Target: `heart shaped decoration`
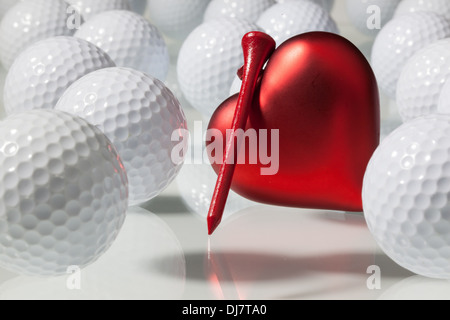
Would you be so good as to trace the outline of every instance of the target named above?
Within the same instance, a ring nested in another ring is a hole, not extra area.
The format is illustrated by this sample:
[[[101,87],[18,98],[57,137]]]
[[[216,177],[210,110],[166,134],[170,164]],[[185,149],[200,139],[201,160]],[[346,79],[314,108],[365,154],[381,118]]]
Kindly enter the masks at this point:
[[[379,144],[380,124],[380,113],[378,88],[373,71],[364,56],[351,42],[335,34],[320,32],[313,32],[300,35],[285,42],[272,54],[258,84],[246,126],[246,130],[253,129],[258,133],[267,130],[270,142],[270,132],[279,132],[278,172],[273,175],[262,175],[260,170],[268,167],[260,159],[254,164],[236,164],[231,189],[248,199],[266,204],[316,209],[351,211],[362,211],[362,183],[367,164]],[[238,95],[228,99],[217,109],[210,122],[209,129],[219,129],[224,138],[223,147],[226,143],[227,131],[232,127]],[[219,173],[221,164],[213,164],[215,171]],[[240,152],[248,153],[250,148],[247,144]]]

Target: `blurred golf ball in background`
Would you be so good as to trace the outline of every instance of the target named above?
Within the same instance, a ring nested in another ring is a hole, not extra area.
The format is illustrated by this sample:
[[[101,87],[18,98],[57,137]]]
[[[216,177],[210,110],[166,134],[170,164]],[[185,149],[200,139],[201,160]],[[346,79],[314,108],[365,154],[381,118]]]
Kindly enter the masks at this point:
[[[394,15],[395,11],[401,0],[346,0],[347,11],[350,20],[355,27],[361,32],[369,36],[376,36],[386,23],[390,21]]]
[[[310,1],[289,1],[284,3],[274,5],[264,12],[257,21],[257,25],[268,34],[274,38],[278,46],[287,40],[299,34],[314,31],[322,31],[334,33],[340,33],[335,22],[324,8]]]
[[[108,54],[118,67],[123,67],[132,68],[147,73],[163,82],[167,75],[170,62],[167,46],[161,34],[156,27],[148,22],[145,18],[140,15],[130,11],[120,10],[115,10],[98,14],[82,25],[75,35],[77,37],[91,42],[101,48]]]
[[[440,14],[444,16],[448,19],[450,19],[450,1],[446,0],[402,0],[399,5],[395,13],[395,16],[398,16],[411,13],[424,11],[427,12],[434,12]]]
[[[418,12],[400,16],[390,21],[380,32],[375,40],[372,53],[372,67],[375,73],[381,90],[392,99],[396,98],[397,83],[403,68],[411,57],[419,50],[432,43],[450,36],[450,21],[438,14],[431,12]]]
[[[256,25],[241,19],[218,19],[220,20],[206,22],[194,30],[183,44],[178,58],[177,71],[179,83],[184,95],[191,105],[206,116],[211,116],[216,108],[228,97],[230,88],[238,69],[242,66],[244,62],[241,44],[242,38],[245,34],[251,31],[258,31],[261,29]]]
[[[70,4],[77,9],[77,10],[82,16],[85,21],[89,20],[94,16],[98,14],[106,11],[115,10],[130,10],[130,4],[129,0],[65,0]]]
[[[445,39],[434,43],[418,51],[407,63],[402,72],[398,82],[397,95],[397,103],[399,112],[402,118],[405,122],[421,116],[432,114],[437,112],[442,89],[446,81],[450,76],[450,39]]]
[[[87,41],[73,37],[56,37],[44,40],[34,44],[19,55],[7,74],[4,91],[4,103],[7,114],[24,112],[34,109],[53,109],[64,91],[74,82],[83,76],[91,72],[102,68],[116,66],[104,51]]]
[[[57,105],[56,109],[74,114],[83,118],[104,132],[116,147],[123,161],[128,177],[130,189],[129,201],[131,205],[141,204],[159,195],[175,178],[183,163],[184,155],[179,155],[179,160],[174,159],[172,153],[175,147],[184,141],[172,141],[172,136],[187,128],[186,119],[179,103],[170,90],[160,81],[141,72],[130,69],[120,68],[107,68],[90,74],[76,82],[66,91]]]
[[[206,10],[204,17],[204,21],[210,21],[219,19],[224,18],[233,18],[244,19],[251,22],[256,22],[260,16],[264,11],[276,3],[272,0],[212,0]]]

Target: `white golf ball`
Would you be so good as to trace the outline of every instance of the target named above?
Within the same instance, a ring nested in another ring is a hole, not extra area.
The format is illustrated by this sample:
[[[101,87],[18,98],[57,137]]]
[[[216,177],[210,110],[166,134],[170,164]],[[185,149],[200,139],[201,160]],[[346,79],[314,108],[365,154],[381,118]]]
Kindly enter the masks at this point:
[[[448,19],[450,19],[450,1],[446,0],[402,0],[395,13],[395,16],[399,16],[405,14],[424,11],[429,11],[437,13],[444,15]]]
[[[331,12],[334,6],[335,2],[335,0],[274,0],[278,3],[283,3],[291,1],[308,1],[313,2],[320,5],[325,8],[328,12]]]
[[[438,113],[450,114],[450,77],[445,83],[441,91],[441,92],[438,105]]]
[[[413,120],[400,127],[384,140],[369,163],[364,180],[363,199],[365,216],[370,230],[385,253],[401,266],[413,272],[428,277],[450,279],[450,217],[449,213],[450,207],[450,122],[450,116],[432,115]]]
[[[394,15],[395,11],[401,0],[347,0],[346,2],[348,15],[352,23],[358,30],[367,35],[372,36],[376,36],[386,23],[390,21]]]
[[[98,129],[79,118],[68,114],[49,110],[35,110],[11,116],[0,124],[0,267],[23,274],[48,276],[66,274],[68,267],[75,265],[81,268],[97,260],[110,246],[118,234],[126,216],[128,193],[126,173],[114,146]]]
[[[264,12],[257,21],[257,25],[263,29],[264,31],[275,39],[278,45],[299,34],[314,31],[322,31],[334,33],[340,33],[334,21],[322,6],[309,1],[290,1],[288,2],[274,5]]]
[[[0,21],[9,9],[10,9],[19,2],[22,0],[2,0],[0,3]]]
[[[407,63],[402,72],[398,82],[397,93],[397,103],[399,112],[402,118],[405,122],[420,116],[431,114],[437,112],[440,97],[442,89],[446,81],[450,76],[450,39],[444,39],[428,46],[417,52]]]
[[[106,11],[117,10],[130,10],[130,5],[129,0],[65,0],[70,4],[77,9],[77,11],[81,14],[85,21],[89,20],[94,16],[98,14]]]
[[[244,60],[241,44],[243,36],[247,33],[253,31],[258,31],[261,29],[256,25],[241,19],[219,19],[221,20],[207,22],[201,25],[192,32],[186,40],[181,48],[178,60],[177,70],[180,86],[186,98],[192,106],[206,116],[211,116],[216,108],[228,97],[230,87],[239,68],[243,66]]]
[[[178,40],[183,40],[198,26],[202,23],[204,14],[210,0],[192,0],[188,1],[184,0],[150,0],[148,4],[150,19],[164,34],[171,38]]]
[[[131,68],[147,73],[160,80],[164,81],[167,75],[169,66],[169,55],[167,46],[162,36],[156,27],[151,24],[142,16],[134,12],[122,10],[103,12],[97,15],[82,25],[80,29],[76,32],[75,36],[89,41],[93,43],[108,53],[117,66]]]
[[[172,140],[172,135],[187,128],[186,119],[179,103],[170,90],[160,81],[141,72],[130,69],[120,68],[108,68],[91,73],[73,84],[63,95],[57,105],[56,109],[74,114],[83,118],[104,132],[116,147],[122,159],[128,175],[130,192],[129,199],[131,205],[143,203],[155,197],[169,185],[175,178],[182,165],[183,159],[177,160],[172,157],[172,151],[180,142]]]
[[[272,0],[212,0],[206,10],[204,17],[204,21],[210,21],[219,19],[224,18],[233,18],[244,19],[251,22],[255,23],[263,12],[270,7],[276,3]]]
[[[185,164],[176,180],[179,192],[184,202],[191,211],[201,218],[206,218],[208,213],[215,186],[216,186],[217,176],[209,162],[203,161],[202,154],[200,155],[195,154],[190,163]],[[255,205],[256,203],[246,199],[231,190],[226,205],[223,218],[224,220],[244,209]],[[195,146],[191,146],[191,152],[196,152],[194,150]],[[202,146],[200,146],[199,150],[202,150]]]
[[[17,56],[24,50],[31,45],[41,40],[56,36],[73,35],[76,29],[71,29],[68,25],[68,17],[69,19],[68,9],[69,5],[62,0],[24,0],[11,8],[3,18],[0,24],[0,59],[5,69],[9,69]]]
[[[450,36],[450,21],[446,19],[442,16],[431,12],[419,12],[401,16],[390,21],[380,32],[376,38],[372,53],[372,65],[380,87],[391,99],[395,99],[398,79],[403,68],[407,62],[417,51],[434,42]]]
[[[145,14],[148,3],[148,1],[146,0],[128,0],[130,5],[131,10],[142,15],[144,15]]]
[[[18,57],[9,71],[6,79],[4,93],[4,103],[7,114],[24,112],[34,109],[53,109],[64,91],[74,82],[83,76],[91,72],[102,68],[116,66],[106,53],[91,43],[87,41],[73,37],[56,37],[38,42],[27,49]]]

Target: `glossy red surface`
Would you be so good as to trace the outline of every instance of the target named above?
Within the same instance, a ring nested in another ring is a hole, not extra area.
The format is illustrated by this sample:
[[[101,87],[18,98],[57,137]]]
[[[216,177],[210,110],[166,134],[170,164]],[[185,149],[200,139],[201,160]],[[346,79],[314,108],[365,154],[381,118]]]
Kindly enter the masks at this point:
[[[258,79],[266,62],[275,50],[276,44],[275,40],[265,33],[259,32],[250,32],[243,37],[242,44],[245,62],[244,67],[238,72],[242,73],[243,81],[243,85],[233,112],[233,121],[231,127],[233,133],[239,129],[244,130],[246,126],[247,120],[252,108],[254,97]],[[213,196],[208,216],[208,233],[212,234],[221,221],[229,192],[231,186],[237,160],[237,154],[234,150],[240,146],[235,146],[235,137],[232,135],[225,145],[224,160],[219,171],[219,175]],[[229,160],[233,157],[233,161]]]
[[[260,161],[256,164],[236,164],[232,183],[232,189],[246,198],[266,204],[307,208],[352,211],[362,211],[362,202],[361,195],[363,178],[368,162],[379,143],[380,115],[378,87],[371,67],[361,52],[349,41],[338,35],[320,32],[314,32],[297,36],[281,45],[270,58],[253,99],[252,107],[249,113],[246,129],[278,129],[280,134],[279,147],[279,172],[275,175],[261,175],[261,168],[268,168]],[[219,129],[226,140],[226,131],[232,127],[238,99],[237,95],[228,99],[217,109],[210,122],[209,129]],[[241,147],[240,152],[250,153],[247,145]],[[220,165],[213,164],[215,171],[220,172]]]

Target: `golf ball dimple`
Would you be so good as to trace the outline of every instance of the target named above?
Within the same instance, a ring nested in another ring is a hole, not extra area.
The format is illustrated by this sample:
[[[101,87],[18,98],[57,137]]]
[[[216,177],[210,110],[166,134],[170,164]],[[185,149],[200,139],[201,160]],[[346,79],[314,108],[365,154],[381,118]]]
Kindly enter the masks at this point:
[[[29,46],[41,40],[57,36],[69,36],[74,34],[75,30],[68,27],[67,21],[69,17],[68,12],[68,4],[62,0],[24,0],[11,8],[3,18],[0,24],[0,60],[5,69],[9,69],[18,55]]]
[[[108,54],[118,67],[123,67],[132,68],[149,74],[154,77],[164,81],[167,75],[170,63],[168,49],[166,44],[162,36],[156,27],[149,23],[145,18],[138,14],[130,11],[120,10],[115,10],[98,14],[94,17],[82,25],[75,35],[77,37],[91,42],[101,48]]]
[[[437,13],[443,15],[448,19],[450,19],[450,2],[447,0],[402,0],[395,13],[395,16],[399,16],[402,15],[416,12],[429,11]]]
[[[367,35],[372,36],[376,36],[386,23],[390,21],[394,15],[396,9],[400,2],[400,0],[347,0],[346,4],[349,17],[352,23],[358,30]]]
[[[91,73],[73,84],[63,95],[57,105],[56,109],[74,114],[83,118],[104,132],[114,144],[122,158],[128,176],[130,192],[129,200],[131,205],[141,204],[159,195],[175,178],[181,168],[184,159],[175,160],[171,154],[175,147],[184,141],[172,141],[173,134],[187,129],[186,119],[179,103],[170,90],[160,81],[141,72],[130,69],[120,68],[108,68]]]
[[[263,29],[264,31],[275,39],[278,45],[299,34],[314,31],[322,31],[334,33],[339,33],[337,25],[324,8],[319,5],[309,1],[290,1],[283,3],[277,4],[271,7],[264,12],[257,21],[257,25]]]
[[[151,21],[166,35],[171,38],[178,40],[183,40],[197,27],[203,22],[203,17],[210,0],[192,0],[188,1],[184,0],[152,0],[148,2],[149,8],[149,13]]]
[[[276,3],[272,0],[212,0],[206,10],[204,17],[204,21],[209,21],[216,20],[222,18],[234,18],[243,19],[247,20],[251,22],[256,22],[260,16],[264,11]]]
[[[447,79],[450,78],[450,39],[445,39],[434,43],[418,51],[407,63],[402,72],[398,82],[397,93],[397,103],[399,112],[402,118],[405,122],[418,117],[431,114],[437,112],[442,89]]]
[[[450,116],[440,115],[432,115],[412,120],[396,130],[382,143],[375,153],[368,166],[364,180],[363,195],[364,212],[370,230],[378,243],[387,255],[404,268],[423,276],[434,278],[450,279],[450,217],[448,213],[450,209],[450,200],[448,196],[450,192]]]
[[[123,226],[117,238],[109,250],[93,264],[81,270],[81,288],[76,290],[68,290],[68,283],[70,288],[76,287],[74,282],[67,282],[71,275],[63,277],[41,278],[25,276],[19,276],[5,282],[3,277],[0,286],[0,300],[5,301],[20,299],[28,301],[79,300],[141,300],[180,299],[184,296],[186,279],[186,261],[182,246],[174,233],[164,220],[151,212],[137,207],[130,207],[127,212],[127,216]],[[148,263],[154,268],[154,272],[148,272]],[[74,267],[72,272],[79,271]]]
[[[34,109],[53,109],[64,91],[74,82],[83,76],[91,72],[102,68],[115,66],[113,62],[105,52],[89,42],[75,37],[56,37],[38,42],[27,49],[19,56],[7,74],[4,92],[4,104],[7,114],[24,112]]]
[[[83,17],[85,21],[89,20],[94,16],[98,14],[106,11],[117,10],[131,10],[129,0],[65,0],[70,4],[77,9],[77,10]]]
[[[411,57],[419,50],[432,43],[445,38],[450,37],[450,21],[438,14],[431,12],[418,12],[397,17],[389,22],[380,32],[376,38],[372,53],[372,66],[376,75],[380,88],[392,99],[396,98],[397,83],[403,68]]]
[[[120,230],[125,218],[127,207],[128,191],[126,174],[114,147],[104,134],[84,120],[65,113],[48,110],[34,110],[26,113],[11,116],[0,124],[0,266],[8,270],[27,275],[52,276],[66,274],[68,267],[76,265],[81,268],[95,261],[110,247]]]
[[[180,51],[177,66],[177,72],[180,86],[186,98],[192,106],[206,116],[211,116],[216,108],[227,98],[228,98],[230,87],[239,68],[243,66],[244,60],[241,45],[242,39],[245,34],[251,31],[258,31],[261,29],[256,25],[241,19],[221,19],[219,20],[206,22],[194,30],[185,41]]]

